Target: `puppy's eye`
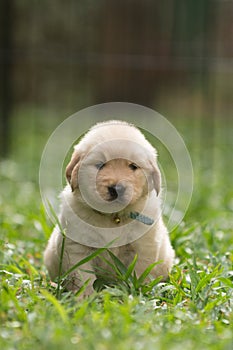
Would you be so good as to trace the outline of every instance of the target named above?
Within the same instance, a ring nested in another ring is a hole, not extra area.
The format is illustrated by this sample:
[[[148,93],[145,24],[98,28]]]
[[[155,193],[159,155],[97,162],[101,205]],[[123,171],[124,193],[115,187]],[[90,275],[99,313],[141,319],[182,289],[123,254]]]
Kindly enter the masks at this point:
[[[139,168],[138,167],[135,163],[134,163],[130,163],[132,164],[129,164],[130,169],[134,171]]]
[[[99,162],[95,164],[95,167],[99,170],[100,170],[104,167],[105,163],[103,162]]]

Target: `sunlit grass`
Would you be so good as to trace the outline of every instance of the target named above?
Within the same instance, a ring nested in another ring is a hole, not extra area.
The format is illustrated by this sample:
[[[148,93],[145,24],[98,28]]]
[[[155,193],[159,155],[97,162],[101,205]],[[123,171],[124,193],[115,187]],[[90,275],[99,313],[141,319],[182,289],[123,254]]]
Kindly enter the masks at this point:
[[[113,268],[114,282],[104,288],[106,281],[100,280],[96,285],[97,292],[84,301],[77,300],[76,296],[62,290],[57,298],[57,284],[50,282],[43,263],[43,251],[52,228],[42,207],[37,180],[37,172],[39,155],[35,154],[35,161],[23,158],[23,149],[17,151],[17,156],[0,163],[1,192],[0,197],[0,224],[1,228],[0,245],[1,268],[0,315],[1,320],[0,339],[1,349],[113,349],[201,349],[232,349],[233,319],[232,309],[233,305],[233,239],[232,200],[233,196],[232,181],[232,149],[233,141],[229,136],[229,126],[217,132],[223,136],[216,139],[213,162],[212,147],[195,147],[195,141],[187,125],[183,125],[183,131],[187,140],[194,164],[195,184],[192,202],[184,220],[171,234],[171,239],[176,252],[176,262],[168,282],[155,281],[150,287],[143,282],[139,285],[133,274],[136,258],[127,270],[110,254],[109,261]],[[25,169],[34,169],[30,174],[25,173]]]

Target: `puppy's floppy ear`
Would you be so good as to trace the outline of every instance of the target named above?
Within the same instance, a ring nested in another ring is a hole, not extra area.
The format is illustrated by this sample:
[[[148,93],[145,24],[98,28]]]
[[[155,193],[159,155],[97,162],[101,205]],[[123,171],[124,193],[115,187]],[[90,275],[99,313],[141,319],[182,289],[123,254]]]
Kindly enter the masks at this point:
[[[161,174],[159,169],[156,163],[155,162],[151,162],[152,168],[152,174],[153,186],[156,191],[158,197],[161,187]]]
[[[78,189],[78,170],[80,165],[81,157],[80,153],[79,152],[75,150],[73,153],[73,154],[69,163],[66,168],[66,177],[71,187],[72,191],[74,191],[77,187]]]

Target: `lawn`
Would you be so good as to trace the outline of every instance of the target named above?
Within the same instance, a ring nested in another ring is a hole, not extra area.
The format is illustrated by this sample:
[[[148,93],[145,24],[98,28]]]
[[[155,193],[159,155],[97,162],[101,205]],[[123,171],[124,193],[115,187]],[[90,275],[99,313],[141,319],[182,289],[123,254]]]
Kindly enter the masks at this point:
[[[56,284],[51,284],[43,264],[42,253],[52,229],[45,213],[41,201],[38,184],[38,170],[40,156],[47,136],[36,129],[30,140],[26,136],[27,131],[22,131],[14,142],[12,156],[0,162],[0,183],[1,267],[0,316],[1,320],[0,337],[0,348],[5,350],[20,349],[57,349],[91,349],[95,350],[114,349],[162,349],[192,349],[231,350],[233,345],[233,268],[233,220],[232,151],[233,141],[231,129],[233,125],[228,121],[213,126],[211,121],[203,127],[183,121],[177,125],[186,142],[193,161],[195,180],[193,196],[189,209],[183,221],[171,234],[171,240],[176,252],[176,261],[169,280],[165,283],[158,283],[152,288],[135,289],[129,278],[114,287],[110,287],[94,294],[83,302],[67,292],[57,293]]]

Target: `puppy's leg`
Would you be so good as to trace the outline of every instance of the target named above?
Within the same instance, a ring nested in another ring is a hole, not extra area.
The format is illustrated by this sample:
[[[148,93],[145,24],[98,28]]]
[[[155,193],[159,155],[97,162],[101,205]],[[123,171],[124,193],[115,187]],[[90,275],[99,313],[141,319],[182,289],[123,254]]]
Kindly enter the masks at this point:
[[[165,247],[163,247],[163,251],[158,255],[156,257],[155,251],[151,250],[151,252],[148,246],[147,255],[143,255],[139,254],[137,264],[135,270],[136,268],[136,273],[138,277],[148,268],[148,266],[158,261],[162,261],[152,269],[150,273],[150,276],[156,279],[157,278],[161,276],[162,277],[161,281],[166,281],[173,265],[174,254],[174,250],[172,248],[170,244]],[[147,281],[151,280],[147,277]]]
[[[51,235],[46,248],[44,252],[44,262],[49,273],[50,278],[53,280],[58,277],[59,273],[60,256],[62,241],[62,236],[58,228],[59,227],[55,227]]]
[[[169,260],[171,259],[163,260],[161,258],[161,262],[152,269],[149,275],[146,279],[146,282],[148,282],[152,279],[150,277],[154,278],[155,279],[159,277],[161,277],[161,281],[166,281],[168,277],[172,264],[173,263]],[[149,266],[159,260],[155,259],[141,258],[139,257],[135,268],[137,277],[139,277]]]
[[[160,223],[160,226],[155,230],[154,228],[150,231],[144,236],[138,240],[132,243],[133,248],[138,254],[138,259],[136,269],[137,276],[139,276],[144,272],[147,267],[157,261],[161,261],[161,263],[155,266],[150,275],[154,278],[161,276],[163,281],[167,279],[170,271],[172,267],[174,258],[174,251],[171,245],[167,231],[164,225]]]
[[[50,276],[52,280],[56,279],[59,274],[59,269],[61,257],[62,242],[63,238],[58,228],[55,228],[51,236],[44,254],[44,261],[47,268]],[[82,287],[85,281],[90,280],[85,290],[81,295],[82,298],[89,295],[94,291],[92,286],[96,276],[86,271],[92,271],[91,261],[82,265],[78,268],[73,271],[68,275],[63,284],[66,289],[71,291],[76,292]],[[62,276],[65,273],[80,261],[88,256],[92,252],[91,248],[83,246],[73,241],[66,237],[64,244],[64,248],[61,265],[61,272]]]
[[[68,275],[63,284],[65,289],[66,289],[75,293],[75,292],[79,291],[86,281],[88,281],[88,285],[85,287],[84,291],[80,294],[79,299],[82,299],[90,295],[94,292],[93,285],[95,278],[91,273],[87,273],[81,269],[76,269],[76,270]],[[91,270],[92,268],[90,264],[84,264],[82,269],[86,269]]]
[[[80,266],[68,275],[67,280],[65,283],[67,289],[69,290],[76,291],[80,289],[87,280],[90,280],[82,296],[89,296],[93,291],[93,283],[96,277],[93,273],[92,261],[88,261]],[[66,237],[65,244],[65,248],[64,250],[66,255],[66,259],[64,261],[63,268],[64,272],[68,271],[71,268],[92,253],[94,249],[80,244],[73,241]]]
[[[158,275],[163,276],[162,282],[163,281],[165,281],[168,277],[174,263],[175,253],[171,245],[168,235],[163,236],[163,240],[159,250],[159,255],[158,253],[157,261],[162,261],[162,263],[156,266],[156,268]]]

